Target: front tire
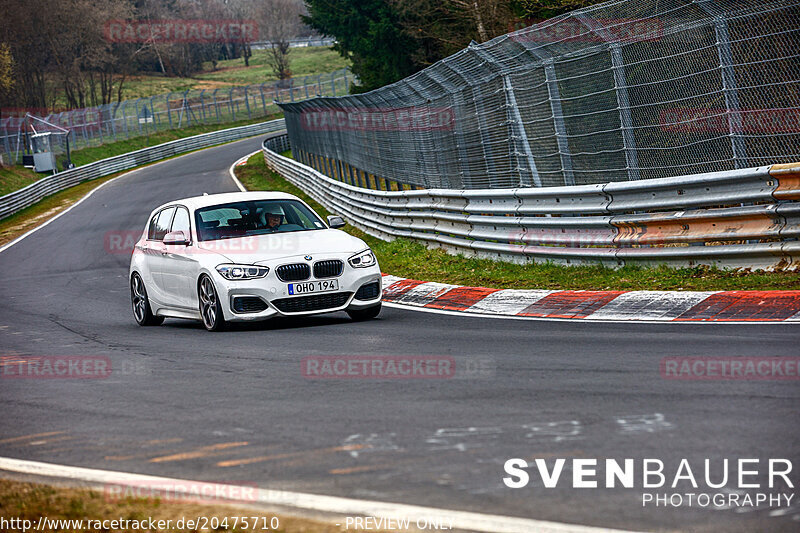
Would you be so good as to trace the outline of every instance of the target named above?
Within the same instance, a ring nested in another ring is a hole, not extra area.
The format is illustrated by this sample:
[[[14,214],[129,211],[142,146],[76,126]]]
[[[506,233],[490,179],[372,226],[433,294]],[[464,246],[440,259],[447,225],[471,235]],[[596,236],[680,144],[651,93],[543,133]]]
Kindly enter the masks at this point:
[[[155,316],[152,312],[144,283],[141,277],[138,273],[134,273],[131,277],[131,300],[134,317],[139,326],[157,326],[163,324],[164,317]]]
[[[200,311],[204,327],[209,331],[222,331],[225,327],[225,322],[221,305],[215,288],[213,282],[210,277],[204,275],[200,280],[198,287],[198,291]]]
[[[376,305],[365,309],[353,310],[348,310],[346,311],[352,320],[357,321],[363,321],[371,319],[377,317],[381,310],[381,302]]]

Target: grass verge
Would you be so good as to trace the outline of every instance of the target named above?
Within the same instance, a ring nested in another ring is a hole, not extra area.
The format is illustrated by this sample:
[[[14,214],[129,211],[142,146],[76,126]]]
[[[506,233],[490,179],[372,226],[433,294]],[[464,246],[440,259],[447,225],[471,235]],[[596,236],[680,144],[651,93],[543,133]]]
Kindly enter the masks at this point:
[[[219,124],[203,124],[180,129],[175,129],[159,131],[146,136],[142,136],[106,144],[100,146],[86,148],[72,152],[71,157],[73,163],[77,166],[148,147],[178,139],[210,132],[269,121],[282,117],[282,113],[277,113],[269,116]]]
[[[134,531],[165,532],[217,531],[244,532],[262,531],[262,526],[277,517],[278,529],[269,528],[269,531],[288,533],[339,533],[343,528],[332,523],[303,518],[291,517],[249,508],[239,508],[223,504],[182,503],[177,501],[163,501],[158,498],[139,498],[111,499],[98,490],[67,488],[42,484],[0,479],[0,517],[10,520],[14,518],[31,521],[34,529],[41,516],[51,520],[84,520],[83,527],[65,526],[60,528],[46,527],[37,530],[45,533],[59,531],[98,531],[97,528],[89,528],[86,521],[111,520],[148,521],[153,518],[154,522],[171,520],[171,527],[150,529],[148,524],[138,528],[128,527],[98,529],[103,531]],[[211,522],[212,517],[216,517],[219,524],[217,528],[175,527],[179,519],[196,520],[199,516]],[[11,532],[23,531],[22,527],[2,529]],[[247,517],[250,527],[243,527],[242,517]],[[258,527],[253,527],[254,517],[258,517]],[[235,518],[238,517],[238,527],[233,527]],[[227,518],[227,527],[223,526],[223,518]]]
[[[11,167],[0,167],[0,196],[4,195],[23,188],[28,185],[44,177],[30,169],[19,166]]]
[[[784,290],[800,288],[800,272],[756,272],[723,270],[708,267],[682,268],[625,266],[617,270],[601,266],[575,266],[567,267],[551,264],[519,265],[510,263],[450,255],[441,250],[427,248],[418,242],[403,238],[388,242],[372,237],[349,225],[345,230],[365,241],[377,255],[382,271],[398,276],[422,280],[473,286],[522,289],[623,290]],[[248,164],[235,169],[237,176],[248,189],[284,191],[299,196],[322,215],[331,214],[302,191],[268,168],[260,152],[249,159]]]

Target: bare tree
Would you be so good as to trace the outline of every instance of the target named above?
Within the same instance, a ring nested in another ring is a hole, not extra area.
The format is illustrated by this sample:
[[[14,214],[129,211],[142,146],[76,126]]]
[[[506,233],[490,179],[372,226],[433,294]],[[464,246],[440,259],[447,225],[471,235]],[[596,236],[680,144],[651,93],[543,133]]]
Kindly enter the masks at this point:
[[[305,27],[299,16],[305,13],[305,7],[302,0],[253,0],[251,5],[254,18],[259,24],[261,38],[271,43],[268,52],[268,64],[276,76],[282,80],[290,78],[291,74],[289,57],[290,49],[290,41],[302,33]]]

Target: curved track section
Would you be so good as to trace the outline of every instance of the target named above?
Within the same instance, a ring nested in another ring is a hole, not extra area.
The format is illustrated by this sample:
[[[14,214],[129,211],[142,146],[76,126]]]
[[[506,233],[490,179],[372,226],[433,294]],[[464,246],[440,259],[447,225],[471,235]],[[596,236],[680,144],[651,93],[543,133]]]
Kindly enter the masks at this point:
[[[378,320],[354,324],[344,314],[243,326],[218,334],[206,333],[198,323],[169,320],[157,328],[138,328],[131,315],[127,282],[128,254],[118,253],[111,236],[140,231],[152,206],[184,196],[236,190],[227,172],[232,161],[259,148],[257,138],[197,152],[137,171],[108,184],[65,215],[0,254],[0,341],[4,358],[0,392],[0,456],[109,470],[204,480],[254,482],[261,487],[607,527],[653,530],[678,528],[696,531],[794,530],[797,506],[781,512],[642,507],[642,489],[571,489],[571,458],[658,458],[673,472],[682,457],[701,467],[704,458],[790,458],[798,465],[798,381],[692,381],[665,379],[660,370],[662,358],[672,356],[796,356],[798,332],[794,327],[678,324],[619,324],[498,320],[386,308]],[[352,356],[429,357],[451,362],[457,371],[416,379],[323,379],[308,372],[307,357],[338,358]],[[6,375],[10,365],[38,356],[85,356],[108,361],[113,371],[101,379],[21,379]],[[546,490],[535,474],[526,489],[508,489],[502,482],[505,459],[564,458],[568,460],[559,487]]]

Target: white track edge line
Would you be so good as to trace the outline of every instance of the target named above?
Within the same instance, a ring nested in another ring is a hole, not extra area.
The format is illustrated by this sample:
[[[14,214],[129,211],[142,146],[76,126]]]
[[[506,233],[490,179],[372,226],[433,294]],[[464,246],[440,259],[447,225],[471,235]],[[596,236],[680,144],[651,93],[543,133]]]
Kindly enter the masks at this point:
[[[246,138],[203,148],[144,165],[138,167],[124,172],[124,173],[101,184],[89,191],[88,193],[66,209],[20,236],[0,247],[0,253],[28,237],[37,231],[45,227],[70,211],[82,203],[103,187],[119,179],[141,170],[172,161],[181,157],[187,156],[200,151],[238,142],[252,139],[252,137]],[[238,181],[231,171],[231,173],[236,183]],[[239,182],[238,187],[243,187]]]
[[[231,502],[247,504],[256,503],[296,508],[343,515],[359,515],[398,519],[409,519],[413,521],[420,517],[452,524],[452,529],[493,533],[527,533],[533,531],[540,533],[620,533],[624,530],[612,529],[522,518],[434,508],[421,506],[382,502],[260,488],[257,491],[257,503],[246,497],[232,498]],[[32,475],[93,483],[120,485],[132,484],[139,486],[146,481],[155,484],[174,483],[185,483],[189,480],[86,468],[0,457],[0,470]],[[242,491],[226,491],[222,493],[247,493],[242,486]],[[220,488],[230,489],[230,485],[219,484]],[[218,484],[208,483],[214,487]],[[245,487],[251,491],[253,487]]]
[[[140,167],[126,172],[99,185],[88,192],[88,193],[66,209],[49,219],[6,244],[0,247],[0,253],[14,245],[63,216],[82,203],[103,187],[121,178],[125,177],[142,169],[148,167],[161,163],[166,161],[161,161],[144,167]]]
[[[247,160],[254,155],[261,152],[260,149],[256,151],[244,156],[233,163],[229,168],[229,174],[235,184],[241,192],[247,192],[247,190],[240,180],[236,177],[234,169],[238,165],[243,161]]]
[[[625,324],[636,323],[659,324],[684,325],[775,325],[779,324],[788,325],[799,325],[800,321],[689,321],[641,319],[593,319],[575,318],[541,317],[479,313],[430,308],[392,302],[382,301],[384,306],[406,310],[441,314],[464,317],[486,318],[556,322],[565,322],[589,324],[595,323],[597,324],[610,323]]]

